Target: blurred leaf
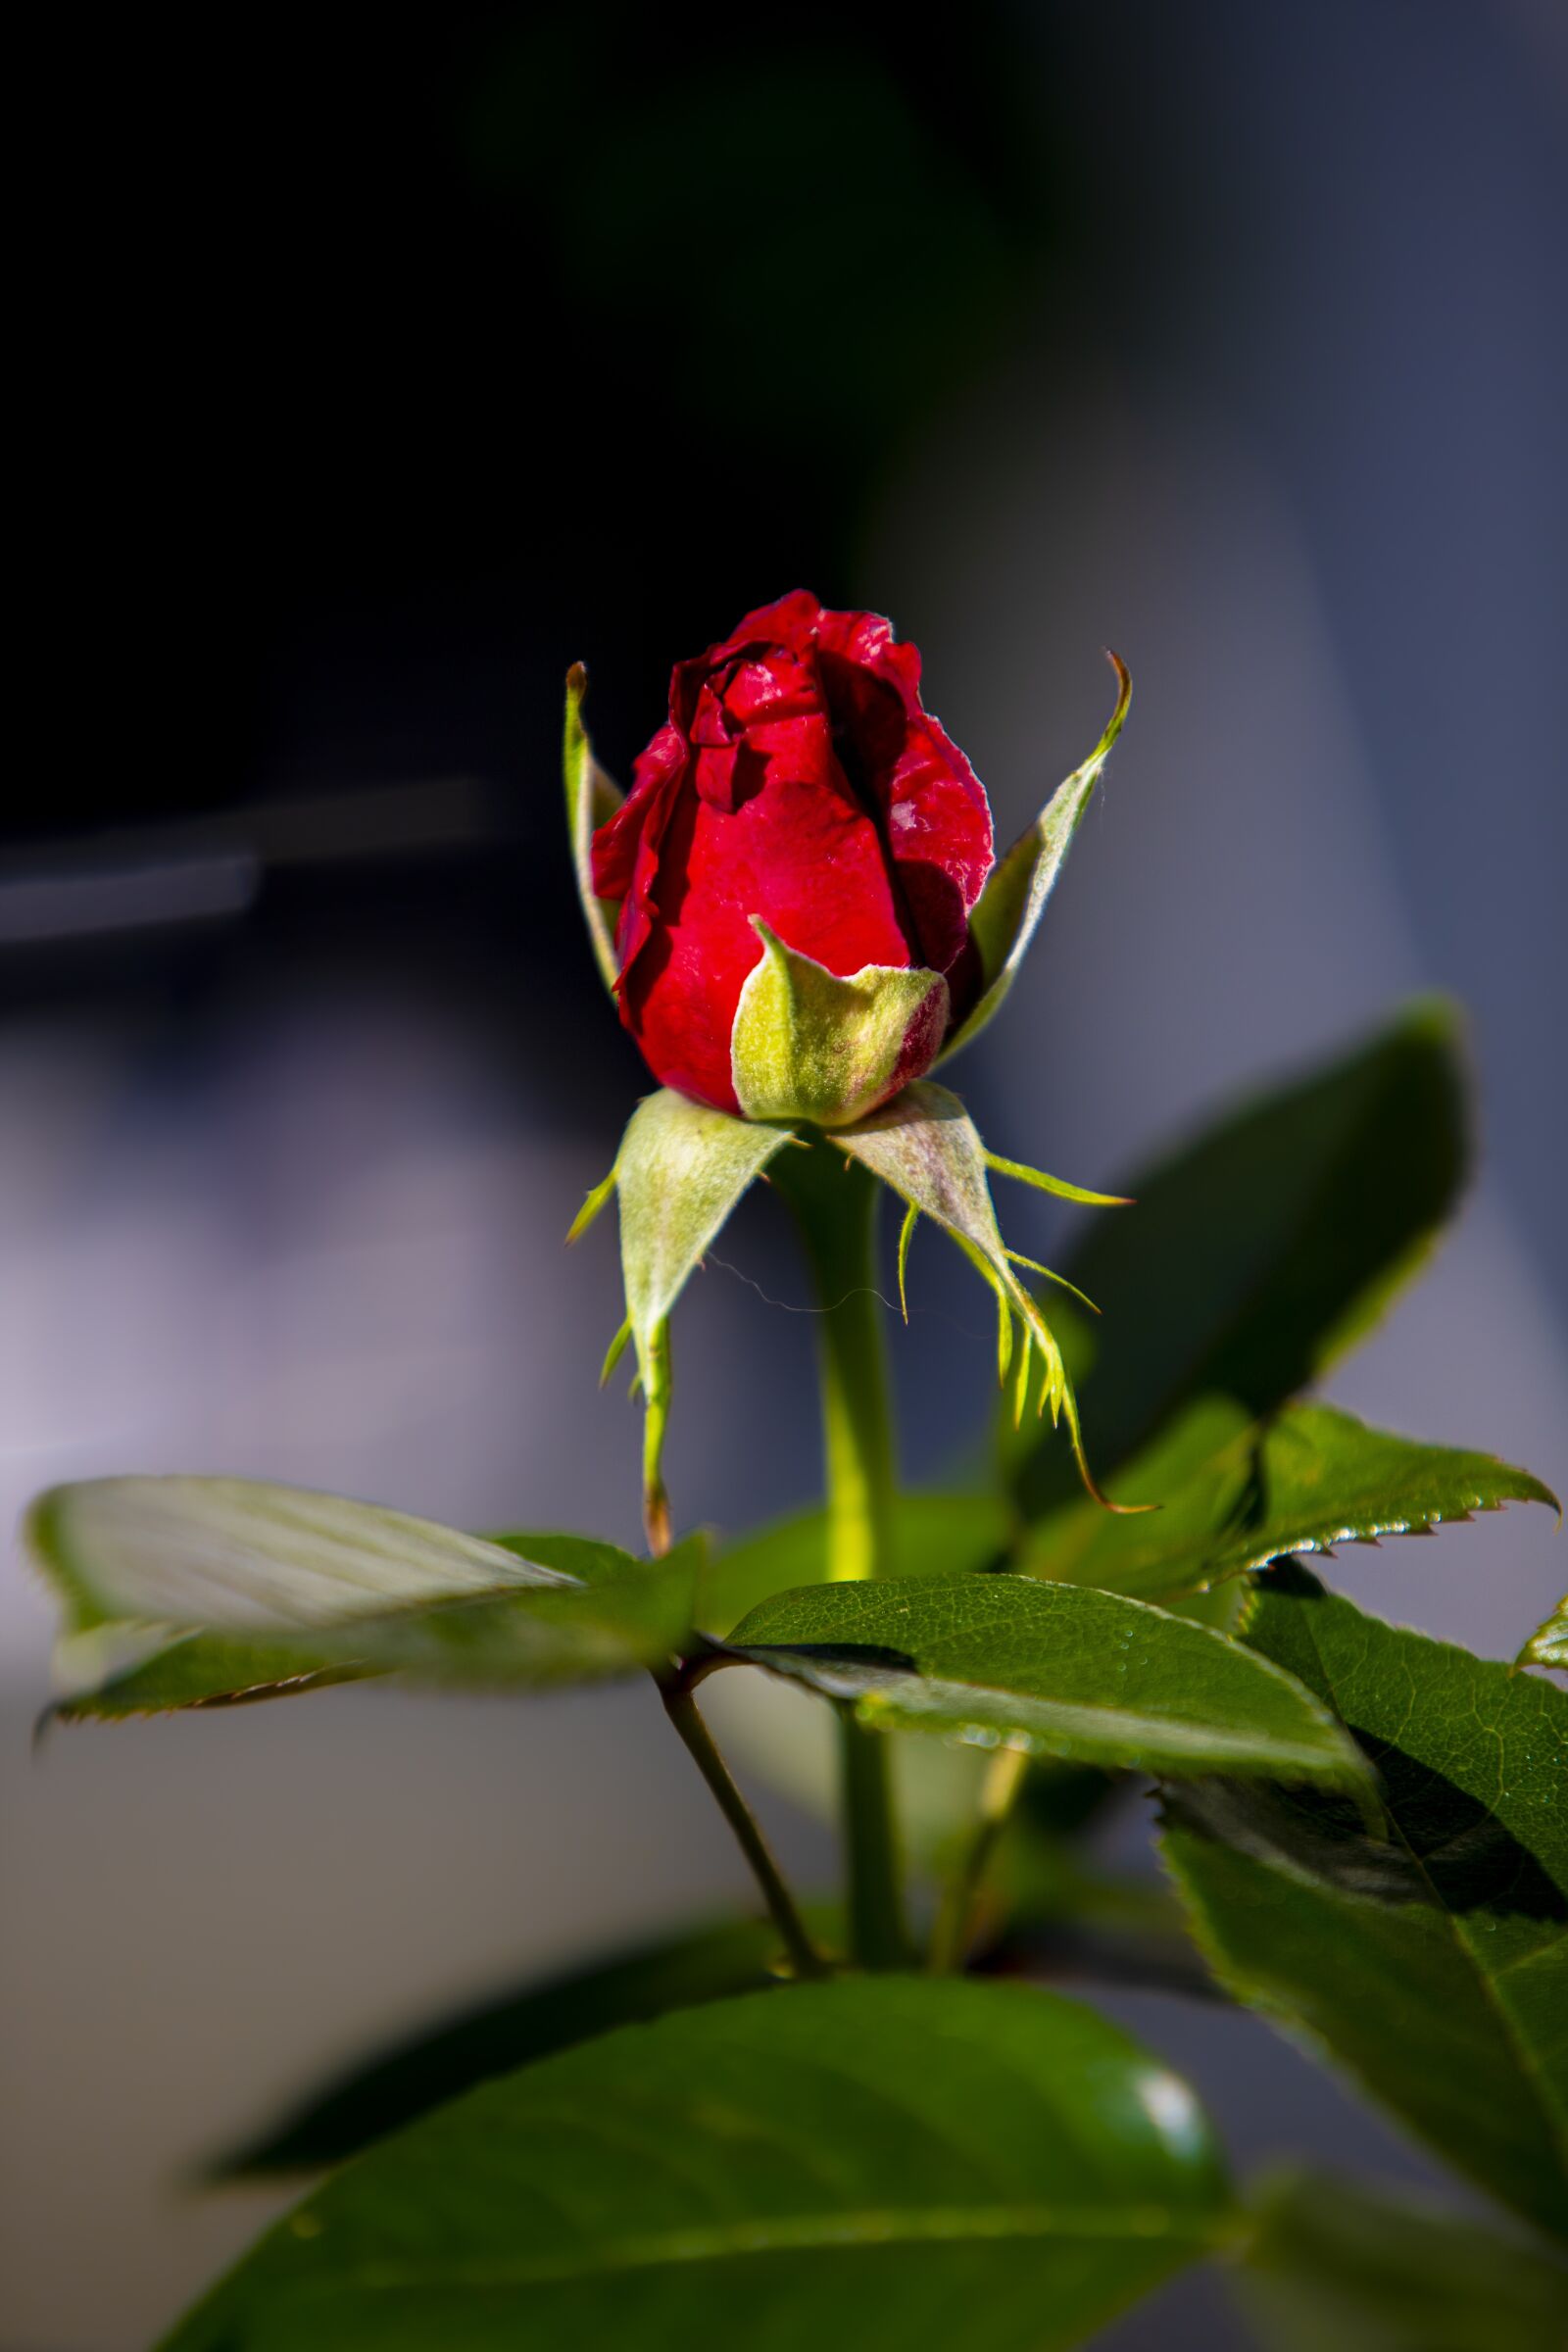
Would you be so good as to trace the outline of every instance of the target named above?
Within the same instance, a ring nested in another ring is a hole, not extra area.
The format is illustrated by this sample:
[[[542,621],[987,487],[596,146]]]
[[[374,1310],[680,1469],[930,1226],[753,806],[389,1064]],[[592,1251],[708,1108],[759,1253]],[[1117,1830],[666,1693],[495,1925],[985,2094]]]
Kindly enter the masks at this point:
[[[1568,2235],[1568,1705],[1562,1690],[1365,1615],[1293,1566],[1268,1578],[1246,1640],[1306,1685],[1352,1730],[1383,1780],[1388,1834],[1374,1838],[1349,1808],[1308,1790],[1220,1781],[1168,1791],[1164,1849],[1192,1909],[1195,1930],[1226,1986],[1294,2032],[1305,2032],[1460,2171],[1540,2226]]]
[[[1522,1651],[1519,1663],[1568,1670],[1568,1597],[1564,1597],[1549,1618],[1539,1627]]]
[[[980,956],[983,993],[956,1031],[940,1058],[945,1061],[971,1042],[1000,1010],[1031,943],[1049,896],[1126,716],[1132,681],[1117,656],[1109,656],[1119,683],[1113,713],[1093,753],[1055,791],[1036,820],[995,864],[970,917],[970,933]]]
[[[1288,1407],[1268,1425],[1236,1427],[1241,1409],[1222,1398],[1200,1398],[1175,1419],[1117,1483],[1127,1498],[1162,1503],[1159,1512],[1130,1519],[1076,1505],[1034,1532],[1020,1563],[1032,1572],[1165,1602],[1288,1554],[1330,1550],[1336,1544],[1414,1533],[1519,1499],[1556,1506],[1556,1497],[1540,1480],[1486,1453],[1430,1445],[1370,1428],[1343,1410],[1317,1404]]]
[[[53,1489],[34,1504],[24,1533],[26,1549],[66,1602],[66,1628],[57,1653],[65,1715],[117,1715],[270,1697],[343,1680],[396,1673],[428,1683],[523,1688],[620,1675],[667,1656],[689,1631],[701,1544],[692,1543],[659,1563],[640,1562],[612,1547],[565,1538],[571,1570],[395,1511],[292,1488],[239,1480],[172,1477],[108,1479]]]
[[[700,1585],[698,1619],[707,1631],[722,1636],[750,1609],[779,1591],[828,1582],[829,1559],[826,1511],[818,1508],[764,1527],[711,1556]],[[1008,1514],[1002,1496],[984,1492],[914,1491],[895,1495],[891,1516],[891,1570],[905,1578],[983,1570],[999,1558],[1006,1540]]]
[[[361,2158],[293,2211],[169,2338],[165,2352],[214,2352],[242,2342],[256,2352],[383,2352],[438,2345],[449,2352],[530,2345],[667,2352],[696,2342],[791,2352],[808,2343],[899,2345],[901,2352],[1046,2352],[1080,2341],[1116,2311],[1227,2235],[1232,2226],[1221,2166],[1189,2090],[1118,2029],[1069,2001],[1014,1985],[886,1978],[789,1987],[627,2027],[479,2088]]]
[[[306,2171],[334,2165],[476,2084],[618,2027],[771,1984],[779,1952],[777,1934],[766,1921],[731,1921],[650,1943],[606,1962],[534,1984],[414,2032],[340,2073],[302,2101],[278,2126],[216,2162],[215,2179]]]
[[[1568,2270],[1542,2248],[1459,2215],[1318,2172],[1294,2172],[1267,2182],[1257,2201],[1258,2229],[1248,2245],[1239,2286],[1267,2343],[1282,2352],[1559,2352],[1568,2338]]]
[[[1364,1048],[1233,1115],[1125,1187],[1138,1205],[1097,1217],[1067,1271],[1102,1311],[1096,1360],[1083,1386],[1084,1440],[1102,1477],[1123,1465],[1192,1399],[1210,1396],[1234,1400],[1250,1422],[1262,1418],[1308,1384],[1372,1326],[1426,1254],[1454,1204],[1466,1166],[1465,1102],[1454,1013],[1443,1003],[1421,1002]],[[1015,1474],[1026,1514],[1037,1519],[1072,1497],[1072,1484],[1051,1448],[1036,1447]]]
[[[1281,1773],[1347,1786],[1367,1778],[1358,1751],[1321,1706],[1289,1675],[1217,1634],[1118,1595],[1003,1576],[836,1584],[778,1595],[752,1611],[730,1638],[731,1652],[849,1705],[868,1728],[914,1731],[1160,1775],[1209,1772]]]

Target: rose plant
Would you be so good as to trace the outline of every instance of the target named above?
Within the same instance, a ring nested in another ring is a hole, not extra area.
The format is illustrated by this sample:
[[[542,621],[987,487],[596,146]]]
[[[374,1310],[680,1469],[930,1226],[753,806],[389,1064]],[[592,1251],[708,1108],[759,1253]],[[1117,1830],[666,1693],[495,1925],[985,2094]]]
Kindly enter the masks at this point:
[[[165,2340],[174,2350],[736,2343],[1035,2351],[1089,2340],[1123,2306],[1197,2260],[1224,2263],[1265,2343],[1545,2350],[1568,2327],[1568,1602],[1509,1659],[1485,1659],[1367,1615],[1299,1563],[1551,1493],[1495,1457],[1374,1431],[1309,1392],[1392,1302],[1454,1209],[1468,1132],[1453,1014],[1422,1002],[1340,1060],[1247,1103],[1114,1196],[1073,1186],[992,1152],[935,1070],[1001,1005],[1127,711],[1127,672],[1101,743],[1000,860],[982,786],[921,699],[919,658],[879,619],[795,593],[673,671],[669,710],[620,797],[588,743],[581,669],[568,679],[564,775],[571,850],[597,963],[656,1080],[572,1233],[617,1199],[626,1309],[606,1372],[630,1344],[644,1402],[645,1558],[576,1533],[464,1534],[376,1506],[236,1479],[109,1478],[52,1490],[31,1509],[24,1544],[61,1597],[60,1718],[226,1705],[369,1677],[515,1692],[646,1672],[740,1844],[760,1905],[519,1989],[367,2059],[224,2161],[227,2176],[325,2175]],[[676,1300],[737,1201],[762,1178],[794,1218],[818,1294],[825,1504],[724,1546],[674,1529],[662,1468]],[[1236,2185],[1193,2091],[1122,2030],[1044,1981],[1070,1972],[1247,2003],[1310,2047],[1481,2195],[1457,2215],[1306,2172]],[[906,1494],[896,1486],[874,1235],[882,1193],[899,1200],[898,1288],[920,1217],[945,1230],[995,1296],[1003,1409],[990,1475]],[[713,1676],[814,1695],[837,1728],[844,1888],[804,1901],[787,1884],[698,1703]],[[1102,1209],[1060,1277],[1004,1243],[989,1186],[996,1173]],[[1166,1883],[1112,1872],[1094,1841],[1107,1809],[1152,1788]]]

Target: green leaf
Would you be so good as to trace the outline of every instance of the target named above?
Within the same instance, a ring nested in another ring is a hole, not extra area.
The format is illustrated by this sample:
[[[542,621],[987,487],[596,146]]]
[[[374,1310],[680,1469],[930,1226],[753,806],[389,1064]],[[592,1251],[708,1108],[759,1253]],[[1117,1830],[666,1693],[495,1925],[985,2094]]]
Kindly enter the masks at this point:
[[[1257,2229],[1248,2245],[1240,2286],[1267,2343],[1285,2352],[1559,2352],[1568,2337],[1568,2270],[1542,2248],[1451,2212],[1320,2173],[1295,2171],[1268,2183],[1257,2200]]]
[[[780,1970],[778,1935],[766,1921],[730,1921],[687,1932],[514,1991],[415,2032],[354,2065],[310,2095],[276,2126],[219,2161],[211,2170],[216,2179],[301,2172],[333,2166],[473,2086],[622,2025],[771,1985]]]
[[[580,712],[587,689],[587,671],[579,662],[567,672],[564,755],[564,767],[568,830],[575,879],[595,956],[606,987],[614,990],[618,969],[614,939],[618,909],[612,903],[598,899],[593,891],[591,844],[594,832],[613,816],[624,797],[596,760]]]
[[[25,1548],[65,1603],[65,1627],[57,1654],[63,1714],[120,1715],[275,1696],[339,1681],[395,1673],[433,1684],[520,1688],[619,1676],[667,1656],[689,1631],[701,1546],[690,1544],[657,1564],[579,1539],[539,1539],[566,1567],[384,1508],[287,1487],[234,1479],[127,1477],[55,1488],[34,1503],[23,1533]]]
[[[1191,2092],[1118,2029],[1072,2002],[1015,1985],[883,1978],[785,1988],[627,2027],[479,2088],[349,2165],[282,2222],[167,2340],[166,2352],[488,2352],[524,2345],[666,2352],[698,2342],[789,2352],[810,2343],[898,2345],[903,2352],[1046,2352],[1080,2341],[1125,2305],[1231,2232],[1222,2168]]]
[[[702,1577],[698,1605],[699,1623],[710,1634],[728,1633],[746,1612],[780,1591],[829,1582],[828,1521],[825,1509],[817,1508],[761,1528],[711,1557]],[[1005,1503],[992,1492],[916,1491],[896,1494],[891,1507],[890,1573],[906,1577],[952,1575],[984,1569],[999,1559],[1008,1535]]]
[[[1519,1663],[1568,1670],[1568,1597],[1565,1597],[1549,1617],[1536,1631],[1521,1653]]]
[[[1096,1361],[1081,1385],[1086,1445],[1102,1477],[1122,1466],[1185,1405],[1202,1396],[1230,1398],[1254,1422],[1304,1388],[1374,1323],[1425,1256],[1454,1204],[1466,1166],[1465,1098],[1452,1009],[1422,1001],[1361,1050],[1243,1109],[1124,1188],[1138,1204],[1096,1219],[1066,1271],[1102,1310]],[[1072,1498],[1072,1483],[1050,1448],[1036,1448],[1015,1474],[1019,1498],[1029,1516],[1038,1518]]]
[[[1075,1397],[1057,1342],[1036,1300],[1018,1279],[999,1229],[989,1189],[985,1149],[959,1099],[944,1089],[923,1080],[908,1086],[892,1102],[854,1126],[832,1134],[832,1142],[888,1185],[910,1208],[937,1223],[952,1236],[994,1292],[999,1311],[999,1373],[1005,1382],[1013,1354],[1012,1326],[1015,1317],[1022,1343],[1015,1373],[1020,1410],[1033,1359],[1038,1358],[1037,1411],[1049,1405],[1053,1427],[1065,1419],[1078,1471],[1086,1490],[1103,1503],[1082,1447]]]
[[[944,1061],[973,1040],[1001,1008],[1033,937],[1047,901],[1126,715],[1132,688],[1128,672],[1114,653],[1107,656],[1119,679],[1114,713],[1090,758],[1059,786],[1038,818],[996,864],[970,916],[970,933],[980,956],[983,989],[978,1001],[946,1048]]]
[[[1269,1577],[1247,1635],[1248,1644],[1305,1684],[1352,1730],[1382,1778],[1387,1831],[1375,1837],[1344,1807],[1311,1792],[1219,1782],[1169,1792],[1165,1848],[1213,1967],[1235,1995],[1310,2037],[1458,2169],[1541,2227],[1568,2235],[1568,1695],[1556,1687],[1367,1616],[1294,1566]]]
[[[751,918],[764,950],[742,987],[731,1034],[731,1068],[736,1097],[747,1118],[765,1120],[806,1120],[826,1128],[847,1124],[864,1115],[895,1090],[900,1072],[930,1067],[948,1021],[949,994],[945,978],[930,969],[868,965],[846,978],[785,945],[759,916]]]
[[[1556,1506],[1556,1497],[1540,1480],[1486,1453],[1428,1445],[1368,1427],[1344,1411],[1319,1404],[1288,1407],[1271,1424],[1235,1426],[1243,1413],[1229,1399],[1207,1397],[1187,1408],[1124,1475],[1120,1486],[1127,1497],[1164,1504],[1147,1518],[1112,1517],[1079,1503],[1036,1531],[1022,1561],[1033,1572],[1163,1602],[1200,1591],[1287,1554],[1330,1551],[1337,1544],[1417,1533],[1520,1499]]]
[[[747,1677],[743,1705],[721,1676],[710,1685],[707,1693],[723,1749],[808,1811],[836,1822],[842,1793],[838,1741],[827,1711],[799,1701],[781,1683],[765,1687]],[[781,1590],[828,1582],[829,1559],[826,1513],[817,1509],[762,1529],[711,1559],[699,1588],[698,1623],[709,1634],[723,1636],[751,1609]],[[994,1492],[917,1492],[895,1494],[891,1508],[889,1573],[898,1576],[953,1575],[985,1569],[1001,1556],[1008,1534],[1006,1507]],[[922,1869],[957,1836],[968,1838],[987,1760],[980,1751],[924,1740],[898,1740],[891,1761],[903,1848],[911,1868]]]
[[[1321,1705],[1289,1675],[1216,1633],[1118,1595],[1005,1576],[838,1584],[777,1595],[751,1612],[730,1638],[730,1652],[849,1704],[868,1727],[921,1731],[989,1746],[1012,1745],[1077,1762],[1133,1767],[1157,1775],[1224,1772],[1284,1774],[1345,1786],[1367,1778],[1356,1749]]]
[[[667,1541],[668,1515],[660,1466],[671,1390],[667,1327],[669,1315],[686,1282],[753,1181],[792,1140],[787,1130],[736,1119],[665,1088],[641,1102],[624,1134],[614,1171],[618,1195],[624,1294],[645,1399],[645,1515],[653,1549]]]

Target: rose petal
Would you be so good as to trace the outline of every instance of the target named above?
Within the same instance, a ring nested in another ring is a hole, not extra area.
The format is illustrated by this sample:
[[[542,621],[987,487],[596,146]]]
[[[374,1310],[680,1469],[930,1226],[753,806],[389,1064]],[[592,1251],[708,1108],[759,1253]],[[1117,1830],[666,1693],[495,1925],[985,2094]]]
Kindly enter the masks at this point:
[[[872,964],[906,966],[911,962],[876,828],[836,769],[825,720],[794,721],[790,757],[767,760],[761,787],[725,811],[691,792],[677,795],[663,835],[653,892],[654,925],[632,967],[623,966],[623,1016],[636,1033],[652,1069],[665,1083],[730,1111],[737,1109],[730,1072],[730,1037],[741,987],[762,951],[750,917],[758,914],[791,947],[844,977]]]

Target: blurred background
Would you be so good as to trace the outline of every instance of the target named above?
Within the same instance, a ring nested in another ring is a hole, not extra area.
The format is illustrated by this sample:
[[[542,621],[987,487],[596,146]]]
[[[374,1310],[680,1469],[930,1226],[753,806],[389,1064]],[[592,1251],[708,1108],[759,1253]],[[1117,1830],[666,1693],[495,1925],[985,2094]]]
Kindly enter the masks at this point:
[[[23,215],[22,659],[13,667],[14,788],[0,857],[0,1508],[58,1479],[127,1469],[225,1470],[331,1487],[474,1527],[566,1525],[636,1541],[635,1415],[595,1374],[620,1307],[609,1226],[566,1258],[561,1237],[646,1079],[600,994],[568,877],[557,772],[562,672],[586,658],[600,754],[621,774],[661,718],[668,665],[791,585],[887,612],[925,652],[928,699],[977,764],[1007,839],[1100,732],[1113,643],[1136,676],[1135,711],[1018,991],[960,1081],[997,1148],[1099,1183],[1242,1087],[1343,1042],[1413,988],[1444,986],[1470,1006],[1485,1126],[1480,1182],[1438,1268],[1332,1393],[1390,1425],[1494,1447],[1568,1481],[1568,1227],[1562,1217],[1568,337],[1559,288],[1568,174],[1568,21],[1555,0],[973,1],[926,38],[888,9],[452,5],[409,20],[346,10],[62,24],[23,61],[39,158]],[[46,1685],[51,1612],[19,1564],[0,1575],[0,2337],[9,2352],[117,2352],[143,2343],[277,2202],[189,2192],[189,2166],[361,2044],[518,1974],[745,1891],[707,1796],[642,1692],[462,1706],[352,1690],[242,1714],[28,1739]],[[682,1308],[671,1481],[680,1517],[737,1527],[808,1498],[817,1476],[805,1287],[763,1203],[742,1213]],[[1117,2007],[1200,2083],[1244,2167],[1294,2147],[1411,2180],[1425,2164],[1253,2023],[1126,1995]],[[1565,1577],[1545,1514],[1516,1512],[1341,1574],[1383,1613],[1510,1655]],[[896,1352],[907,1461],[929,1475],[974,1443],[989,1411],[990,1309],[959,1261],[925,1240]],[[1126,2348],[1241,2342],[1212,2282],[1188,2281],[1104,2340]],[[787,1859],[825,1880],[826,1834],[762,1796]]]

